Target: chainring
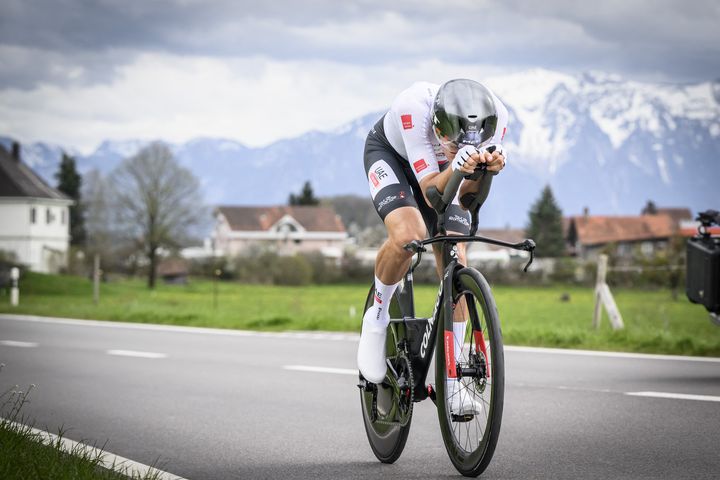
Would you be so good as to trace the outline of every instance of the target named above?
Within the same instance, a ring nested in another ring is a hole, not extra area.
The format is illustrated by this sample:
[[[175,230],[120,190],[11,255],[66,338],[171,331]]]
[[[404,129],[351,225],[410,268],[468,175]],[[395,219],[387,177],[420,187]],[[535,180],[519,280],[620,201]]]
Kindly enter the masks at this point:
[[[381,415],[377,408],[377,397],[379,389],[387,387],[375,385],[373,393],[372,412],[373,423],[385,425],[404,427],[410,422],[412,415],[414,400],[414,394],[413,390],[414,380],[411,363],[404,350],[398,349],[397,356],[390,362],[398,375],[396,379],[392,370],[388,369],[383,385],[387,385],[392,392],[392,405],[387,415]]]

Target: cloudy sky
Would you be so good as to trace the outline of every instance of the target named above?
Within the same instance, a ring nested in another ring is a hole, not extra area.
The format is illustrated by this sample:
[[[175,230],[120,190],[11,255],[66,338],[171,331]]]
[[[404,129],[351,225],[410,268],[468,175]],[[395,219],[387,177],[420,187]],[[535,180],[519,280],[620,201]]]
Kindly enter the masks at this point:
[[[0,133],[26,141],[44,140],[90,152],[102,139],[159,138],[178,142],[201,136],[231,138],[255,147],[315,129],[331,129],[368,112],[383,109],[401,89],[418,79],[440,82],[455,77],[483,78],[537,67],[572,73],[600,70],[643,81],[696,82],[720,78],[720,3],[716,0],[606,0],[591,4],[569,0],[425,0],[352,0],[276,1],[214,0],[0,0]]]

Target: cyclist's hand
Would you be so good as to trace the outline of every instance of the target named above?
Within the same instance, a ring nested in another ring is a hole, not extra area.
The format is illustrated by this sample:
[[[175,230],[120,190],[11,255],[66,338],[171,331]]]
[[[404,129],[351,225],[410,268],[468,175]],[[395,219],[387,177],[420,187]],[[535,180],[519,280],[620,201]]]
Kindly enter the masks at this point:
[[[503,169],[505,165],[506,161],[505,157],[504,152],[501,146],[497,146],[492,154],[486,151],[483,155],[483,159],[487,166],[488,171],[497,173]]]
[[[475,168],[482,160],[480,153],[474,146],[466,145],[457,151],[452,161],[451,166],[453,171],[458,170],[466,174],[472,174]]]

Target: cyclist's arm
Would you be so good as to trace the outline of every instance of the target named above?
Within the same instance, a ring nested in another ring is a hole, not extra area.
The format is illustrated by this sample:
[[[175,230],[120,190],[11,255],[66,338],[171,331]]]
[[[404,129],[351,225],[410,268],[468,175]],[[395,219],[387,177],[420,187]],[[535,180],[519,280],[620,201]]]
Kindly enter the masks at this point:
[[[502,148],[502,143],[507,130],[508,118],[508,113],[504,104],[493,94],[494,99],[498,116],[498,122],[495,134],[487,145],[496,145]],[[459,198],[465,198],[466,194],[474,195],[482,190],[485,197],[489,192],[489,178],[480,177],[478,180],[465,180],[461,185],[459,191]],[[487,170],[495,174],[499,173],[504,167],[506,162],[506,152],[501,152],[496,151],[491,154],[487,153],[484,154]]]

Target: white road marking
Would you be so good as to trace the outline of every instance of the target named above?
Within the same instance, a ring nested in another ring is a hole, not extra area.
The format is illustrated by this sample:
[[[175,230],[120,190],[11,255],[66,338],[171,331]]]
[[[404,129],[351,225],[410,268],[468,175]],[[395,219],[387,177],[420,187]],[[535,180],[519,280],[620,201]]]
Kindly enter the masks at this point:
[[[11,421],[7,419],[2,419],[7,421],[11,426],[18,429],[29,430],[33,435],[36,440],[48,445],[60,445],[60,449],[68,454],[79,456],[86,453],[90,458],[99,458],[99,465],[107,469],[115,471],[131,478],[156,478],[159,480],[187,480],[183,478],[170,473],[91,446],[83,443],[78,442],[35,428]]]
[[[16,341],[8,340],[0,340],[0,345],[17,347],[26,348],[30,348],[37,347],[39,343],[31,342]]]
[[[329,367],[310,366],[296,365],[287,365],[282,368],[293,371],[300,371],[316,373],[326,373],[348,375],[358,375],[358,370],[356,369],[335,368]]]
[[[624,394],[631,396],[661,398],[673,399],[690,400],[701,401],[720,402],[720,396],[685,394],[678,393],[660,392],[647,391],[643,392],[627,392]]]
[[[701,362],[720,363],[720,357],[699,357],[675,355],[645,354],[625,352],[596,351],[590,350],[582,350],[517,346],[505,346],[503,351],[510,352],[535,353],[557,354],[564,355],[589,356],[602,357],[653,360],[663,360],[682,361]]]
[[[160,331],[190,334],[203,334],[225,336],[279,338],[340,341],[358,342],[359,334],[353,333],[319,332],[315,333],[307,332],[267,332],[167,325],[141,324],[122,322],[74,319],[10,314],[0,314],[0,320],[24,321],[41,323],[71,325],[75,326]],[[566,349],[516,346],[505,346],[504,351],[509,352],[534,353],[635,359],[720,363],[720,357],[699,357],[675,355],[641,354],[637,353]]]
[[[157,359],[162,358],[166,358],[167,354],[162,353],[148,352],[137,351],[127,350],[108,350],[106,353],[109,355],[122,356]]]

